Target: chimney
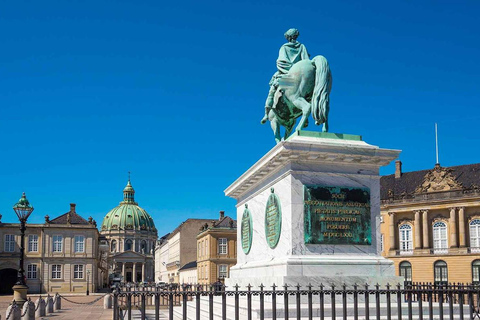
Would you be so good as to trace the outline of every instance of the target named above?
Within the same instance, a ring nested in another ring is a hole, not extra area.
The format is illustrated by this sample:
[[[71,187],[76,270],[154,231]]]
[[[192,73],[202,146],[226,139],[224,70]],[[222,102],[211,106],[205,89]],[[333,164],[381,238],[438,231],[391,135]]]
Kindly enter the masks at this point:
[[[396,160],[395,163],[395,176],[396,180],[397,178],[401,178],[402,172],[402,162],[400,160]]]
[[[70,205],[70,212],[75,213],[75,210],[76,204],[72,203]]]
[[[225,215],[224,216],[225,212],[226,211],[220,211],[219,221],[220,220],[222,220],[223,219]]]

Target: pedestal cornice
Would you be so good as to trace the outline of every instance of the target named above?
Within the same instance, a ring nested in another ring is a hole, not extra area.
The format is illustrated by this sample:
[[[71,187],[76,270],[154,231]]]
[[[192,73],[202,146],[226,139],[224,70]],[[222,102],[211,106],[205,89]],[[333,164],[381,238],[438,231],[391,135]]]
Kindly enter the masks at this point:
[[[274,147],[258,161],[224,191],[227,196],[238,199],[256,185],[259,180],[261,180],[282,168],[287,164],[293,162],[302,162],[310,164],[326,165],[333,164],[337,166],[357,164],[363,167],[372,167],[377,169],[382,166],[388,165],[391,161],[398,157],[400,150],[382,149],[377,146],[370,145],[361,140],[360,136],[333,134],[324,135],[301,131],[288,139],[278,144]]]

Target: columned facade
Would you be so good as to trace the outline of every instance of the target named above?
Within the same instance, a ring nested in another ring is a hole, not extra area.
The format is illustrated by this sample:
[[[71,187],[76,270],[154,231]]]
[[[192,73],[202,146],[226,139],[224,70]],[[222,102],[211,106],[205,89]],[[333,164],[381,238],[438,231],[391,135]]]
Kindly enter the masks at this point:
[[[380,231],[384,240],[382,255],[394,261],[398,274],[404,277],[406,281],[421,282],[460,282],[467,283],[480,281],[473,267],[480,263],[480,187],[480,180],[474,172],[480,169],[480,164],[446,168],[438,166],[431,170],[403,173],[381,177],[381,213],[383,220]],[[442,274],[437,273],[442,268]]]

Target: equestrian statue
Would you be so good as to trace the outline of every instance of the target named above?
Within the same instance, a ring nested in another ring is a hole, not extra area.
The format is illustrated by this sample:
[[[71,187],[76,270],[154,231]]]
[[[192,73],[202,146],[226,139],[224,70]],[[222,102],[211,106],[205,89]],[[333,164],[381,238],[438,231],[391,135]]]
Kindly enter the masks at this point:
[[[332,84],[332,78],[329,66],[325,57],[319,55],[310,60],[306,47],[297,41],[299,34],[297,29],[291,28],[284,35],[288,42],[281,46],[277,63],[277,71],[269,82],[270,88],[265,105],[265,115],[261,121],[262,125],[269,119],[277,143],[289,137],[296,122],[297,118],[301,118],[295,130],[297,131],[308,126],[308,119],[311,113],[316,125],[323,124],[322,132],[328,132],[329,96]],[[285,133],[282,140],[280,132],[280,126],[285,126]]]

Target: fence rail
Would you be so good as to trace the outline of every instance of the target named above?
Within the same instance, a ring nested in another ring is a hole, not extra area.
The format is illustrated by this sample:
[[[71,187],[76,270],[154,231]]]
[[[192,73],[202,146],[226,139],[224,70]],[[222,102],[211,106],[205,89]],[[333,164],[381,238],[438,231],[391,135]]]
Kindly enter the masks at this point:
[[[181,285],[132,287],[128,286],[120,287],[113,292],[113,319],[132,319],[132,311],[139,312],[142,320],[147,318],[147,310],[152,310],[148,315],[150,319],[160,319],[161,311],[169,320],[178,319],[210,319],[234,320],[247,319],[297,319],[366,320],[375,319],[400,320],[404,319],[453,320],[480,319],[479,304],[480,284],[450,284],[408,283],[401,285],[381,287],[377,285],[329,286],[286,286],[278,287],[274,285],[269,288],[262,285],[257,290],[250,286],[241,289],[240,287],[227,288],[217,283],[213,285]]]

